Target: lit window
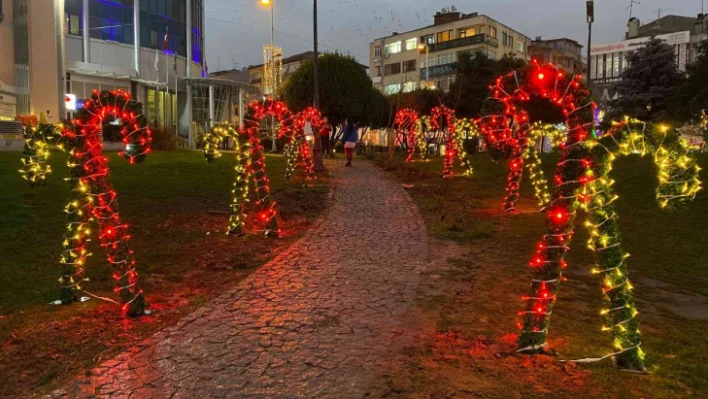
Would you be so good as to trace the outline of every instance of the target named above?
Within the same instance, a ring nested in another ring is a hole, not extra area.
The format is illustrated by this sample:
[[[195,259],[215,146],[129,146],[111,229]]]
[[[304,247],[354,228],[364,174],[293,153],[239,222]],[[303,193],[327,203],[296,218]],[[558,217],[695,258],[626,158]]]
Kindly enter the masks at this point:
[[[385,47],[385,54],[391,54],[400,53],[401,51],[401,43],[399,40],[398,42],[386,44]]]
[[[417,38],[413,38],[405,41],[405,50],[413,50],[417,48]]]
[[[401,90],[401,84],[392,84],[385,86],[384,93],[384,94],[389,95],[399,93]]]
[[[439,43],[448,41],[452,39],[452,31],[450,30],[446,31],[440,32],[437,33],[437,42]]]
[[[525,51],[525,47],[524,42],[520,41],[517,44],[518,51],[524,53]]]
[[[489,36],[493,38],[497,38],[497,29],[493,27],[490,26],[489,29]]]
[[[406,92],[404,93],[410,92],[416,89],[417,83],[418,82],[407,82],[403,84],[403,92]]]
[[[460,30],[460,38],[464,38],[474,36],[476,35],[476,28],[472,27],[468,27],[470,28],[465,28]]]

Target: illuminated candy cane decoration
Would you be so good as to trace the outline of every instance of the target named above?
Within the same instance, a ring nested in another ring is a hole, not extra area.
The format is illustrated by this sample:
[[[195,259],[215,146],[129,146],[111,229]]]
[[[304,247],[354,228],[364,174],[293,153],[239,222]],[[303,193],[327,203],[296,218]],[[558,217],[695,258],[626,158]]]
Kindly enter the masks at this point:
[[[459,159],[465,169],[464,176],[470,176],[473,172],[465,151],[462,147],[462,140],[457,138],[457,128],[455,120],[455,111],[444,106],[440,106],[432,109],[429,121],[431,130],[436,131],[444,131],[446,147],[444,156],[443,171],[443,178],[449,178],[454,176],[453,166],[455,158]]]
[[[311,127],[313,135],[318,135],[331,128],[324,120],[319,110],[313,107],[310,107],[295,115],[293,128],[294,132],[291,142],[288,144],[285,152],[288,164],[286,171],[286,178],[290,179],[298,165],[301,164],[305,171],[305,179],[310,180],[315,179],[314,166],[311,150],[306,136],[305,129],[306,124],[309,123]]]
[[[47,129],[40,139],[41,132],[35,131],[26,143],[25,169],[21,171],[26,179],[34,183],[45,180],[50,168],[42,165],[46,160],[46,141],[56,140],[60,147],[69,153],[70,176],[66,179],[71,185],[72,198],[66,208],[68,224],[63,245],[60,299],[62,304],[69,304],[78,300],[81,292],[96,296],[81,289],[81,284],[87,281],[84,275],[86,258],[91,255],[86,247],[92,233],[90,225],[96,223],[102,247],[106,250],[108,262],[113,266],[116,283],[115,292],[120,295],[122,312],[130,316],[137,316],[145,313],[146,304],[143,292],[138,285],[138,276],[133,250],[127,245],[131,237],[128,231],[129,225],[122,222],[118,212],[117,193],[109,182],[108,158],[103,155],[102,133],[104,124],[111,117],[122,125],[121,134],[126,149],[120,154],[132,164],[142,162],[150,150],[151,132],[142,113],[140,104],[132,100],[128,93],[119,90],[111,92],[95,92],[68,126],[60,126],[57,130]],[[109,298],[99,298],[117,303]]]
[[[227,234],[230,235],[243,235],[245,232],[245,223],[246,217],[244,208],[249,196],[249,183],[252,177],[250,165],[250,144],[232,125],[226,124],[214,126],[209,132],[202,137],[200,145],[208,162],[211,163],[222,156],[219,148],[225,139],[230,138],[234,140],[234,148],[236,156],[236,180],[232,191],[231,212]]]
[[[406,144],[407,150],[407,154],[404,162],[407,163],[413,162],[416,150],[418,146],[418,140],[417,125],[419,117],[417,112],[409,108],[398,110],[395,119],[396,136],[400,138],[401,142]]]
[[[615,154],[632,152],[653,153],[660,170],[660,184],[657,195],[663,206],[683,203],[693,198],[700,185],[697,179],[698,168],[693,160],[689,159],[676,133],[649,125],[633,123],[616,126],[605,135],[594,138],[594,105],[587,90],[581,86],[581,76],[568,77],[551,65],[543,66],[533,63],[519,76],[527,83],[508,102],[516,108],[531,100],[531,95],[542,97],[561,108],[566,118],[568,134],[556,172],[554,194],[546,212],[546,233],[529,265],[535,270],[530,295],[522,298],[526,303],[525,309],[518,314],[524,318],[520,325],[519,352],[536,353],[543,351],[546,346],[551,316],[560,284],[564,280],[563,271],[567,266],[564,255],[569,251],[574,231],[573,227],[578,209],[586,209],[591,237],[590,247],[594,250],[597,266],[594,272],[602,275],[606,308],[601,313],[607,318],[607,325],[603,330],[612,332],[616,351],[596,359],[582,359],[577,362],[592,362],[614,357],[619,367],[637,370],[645,369],[631,284],[627,276],[626,254],[622,251],[616,214],[612,204],[617,198],[611,190],[612,182],[608,176]]]
[[[262,227],[265,235],[271,237],[279,237],[281,233],[278,227],[277,212],[275,208],[276,203],[271,198],[270,180],[267,176],[265,159],[259,135],[260,122],[270,115],[274,117],[279,121],[278,138],[284,138],[290,143],[295,133],[293,127],[293,116],[284,103],[270,99],[266,99],[261,102],[255,101],[250,104],[244,120],[244,133],[250,144],[250,153],[251,161],[248,172],[253,178],[255,182],[257,200],[256,203],[258,211],[257,220]]]
[[[418,118],[416,122],[415,132],[416,138],[418,145],[418,150],[421,154],[422,159],[427,162],[429,149],[428,148],[428,141],[426,137],[427,133],[431,131],[430,122],[430,117],[422,115]]]

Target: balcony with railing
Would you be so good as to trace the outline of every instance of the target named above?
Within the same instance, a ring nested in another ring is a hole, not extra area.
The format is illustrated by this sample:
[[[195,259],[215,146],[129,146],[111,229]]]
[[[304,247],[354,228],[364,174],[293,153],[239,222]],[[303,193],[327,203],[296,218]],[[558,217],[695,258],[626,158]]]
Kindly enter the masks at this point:
[[[498,40],[486,34],[479,34],[463,38],[455,39],[443,42],[434,43],[429,45],[429,51],[432,52],[442,51],[456,48],[470,46],[480,44],[486,44],[495,47],[499,47]]]

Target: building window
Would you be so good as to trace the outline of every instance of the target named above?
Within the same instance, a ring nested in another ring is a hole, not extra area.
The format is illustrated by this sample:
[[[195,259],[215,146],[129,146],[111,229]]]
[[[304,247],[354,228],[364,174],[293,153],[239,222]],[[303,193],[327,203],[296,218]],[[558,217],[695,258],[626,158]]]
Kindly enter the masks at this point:
[[[614,53],[613,62],[613,74],[615,77],[619,77],[620,75],[621,70],[620,65],[621,67],[621,61],[622,53]]]
[[[82,18],[81,18],[83,9],[82,4],[82,0],[65,0],[65,11],[66,33],[71,35],[82,36],[83,23]]]
[[[389,95],[399,93],[401,90],[401,84],[392,84],[385,86],[384,93],[384,94]]]
[[[128,44],[133,44],[133,0],[124,0],[112,2],[97,0],[91,0],[89,3],[89,9],[90,37],[98,39]]]
[[[410,60],[408,61],[404,61],[403,64],[403,71],[404,73],[411,72],[415,72],[416,70],[416,60]]]
[[[417,85],[417,82],[407,82],[403,84],[403,92],[405,93],[410,92],[415,90]]]
[[[437,35],[437,43],[439,43],[449,41],[452,39],[452,30],[447,30],[449,31],[438,32]]]
[[[380,46],[376,46],[374,50],[374,54],[375,58],[380,58],[382,53],[382,47]]]
[[[405,50],[413,50],[417,48],[417,38],[413,38],[405,41]]]
[[[523,41],[519,41],[518,43],[517,41],[517,48],[519,52],[524,53],[525,51],[525,45]]]
[[[493,38],[497,38],[497,29],[495,27],[491,27],[490,25],[489,30],[489,36]]]
[[[435,43],[435,36],[431,34],[429,35],[421,36],[420,41],[421,43],[430,45]]]
[[[467,27],[469,28],[464,28],[460,30],[460,38],[464,38],[474,36],[476,35],[476,28],[472,27]]]
[[[193,0],[162,0],[158,1],[150,0],[140,2],[140,46],[149,48],[162,49],[165,35],[167,34],[168,51],[185,57],[187,52],[186,47],[187,35],[186,26],[186,1],[195,1]],[[201,22],[201,14],[200,10],[194,8],[202,6],[193,4],[193,24],[197,16]],[[201,43],[196,40],[195,43]]]
[[[401,72],[401,63],[395,63],[391,64],[388,64],[384,66],[384,72],[385,76],[395,75],[396,74],[400,74]]]
[[[437,56],[436,59],[436,65],[440,66],[442,65],[451,64],[453,61],[453,54],[451,53],[445,53],[447,54],[442,54]]]
[[[382,69],[380,65],[376,66],[376,76],[382,76],[381,71],[382,73]]]
[[[398,42],[390,43],[385,45],[385,53],[386,55],[400,53],[401,51],[401,43],[399,40]]]
[[[436,84],[437,88],[441,90],[446,92],[450,90],[450,88],[453,78],[451,77],[447,77],[437,80]]]

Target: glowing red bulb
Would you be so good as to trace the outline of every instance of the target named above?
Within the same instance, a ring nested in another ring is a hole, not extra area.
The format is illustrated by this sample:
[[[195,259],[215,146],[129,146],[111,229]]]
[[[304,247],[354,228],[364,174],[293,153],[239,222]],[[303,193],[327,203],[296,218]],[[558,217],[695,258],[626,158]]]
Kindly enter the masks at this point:
[[[545,76],[544,73],[539,73],[538,75],[538,79],[540,80],[544,80]]]

